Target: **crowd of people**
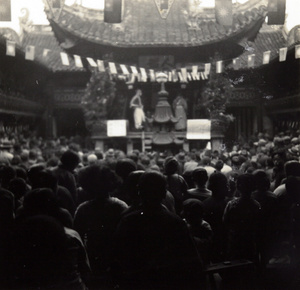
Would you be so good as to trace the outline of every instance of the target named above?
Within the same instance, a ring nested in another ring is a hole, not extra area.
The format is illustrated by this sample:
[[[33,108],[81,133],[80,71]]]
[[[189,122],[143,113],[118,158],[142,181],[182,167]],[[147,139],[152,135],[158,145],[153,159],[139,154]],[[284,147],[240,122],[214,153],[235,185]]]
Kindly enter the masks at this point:
[[[76,138],[68,139],[63,137],[50,141],[35,137],[1,136],[0,153],[0,289],[211,289],[218,286],[224,289],[299,289],[300,208],[300,132],[287,131],[278,134],[272,138],[268,134],[258,133],[251,142],[236,144],[228,150],[193,149],[189,152],[181,151],[175,154],[168,152],[142,152],[135,150],[126,154],[120,150],[109,149],[105,152],[83,148]],[[208,276],[211,267],[217,265],[221,271]],[[242,268],[246,261],[251,268]],[[229,268],[232,264],[241,266]],[[270,278],[270,273],[276,274]]]

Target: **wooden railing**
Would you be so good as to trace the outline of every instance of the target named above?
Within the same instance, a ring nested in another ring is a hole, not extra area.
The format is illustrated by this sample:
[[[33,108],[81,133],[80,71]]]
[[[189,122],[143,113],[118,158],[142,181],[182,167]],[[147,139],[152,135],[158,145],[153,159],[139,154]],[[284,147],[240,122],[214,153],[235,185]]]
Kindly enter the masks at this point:
[[[39,116],[43,113],[44,109],[42,105],[35,102],[20,98],[16,97],[8,96],[3,93],[0,92],[0,112],[8,113],[13,114],[22,115],[35,116]]]

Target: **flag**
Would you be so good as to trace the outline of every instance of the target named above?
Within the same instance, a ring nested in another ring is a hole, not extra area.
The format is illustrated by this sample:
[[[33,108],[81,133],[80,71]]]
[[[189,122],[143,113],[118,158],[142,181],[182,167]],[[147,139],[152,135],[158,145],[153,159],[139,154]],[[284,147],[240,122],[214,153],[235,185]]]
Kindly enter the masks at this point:
[[[0,7],[0,21],[11,21],[11,0],[1,0]]]
[[[87,57],[87,60],[89,64],[93,67],[97,67],[97,63],[95,62],[93,58]]]
[[[295,48],[295,57],[296,59],[300,58],[300,45],[296,45]]]
[[[177,82],[178,80],[178,76],[176,70],[174,70],[176,69],[172,70],[173,80],[173,82]]]
[[[271,61],[270,60],[271,51],[265,51],[263,54],[263,64],[267,64]]]
[[[6,55],[13,56],[15,56],[16,52],[15,48],[16,44],[14,41],[11,41],[7,40],[6,43]]]
[[[111,74],[117,74],[117,71],[116,66],[114,62],[110,62],[108,63]]]
[[[185,68],[181,68],[181,72],[182,76],[184,82],[187,82],[187,69]]]
[[[184,82],[184,79],[182,75],[182,72],[178,72],[178,75],[180,82]]]
[[[268,25],[280,25],[284,24],[285,20],[286,1],[287,0],[269,0],[268,3]]]
[[[48,52],[51,50],[47,49],[44,49],[43,52],[43,56],[42,54],[43,58],[44,58],[48,56]]]
[[[150,76],[150,78],[151,82],[155,82],[155,74],[153,69],[151,69],[149,70]]]
[[[286,61],[287,49],[287,47],[282,47],[284,48],[280,48],[279,53],[279,61],[281,62]]]
[[[143,82],[147,82],[147,76],[145,68],[140,68],[141,74],[141,79]]]
[[[128,69],[127,69],[126,65],[122,64],[120,66],[123,73],[123,74],[128,75],[129,73]]]
[[[83,64],[80,56],[76,55],[74,55],[75,66],[81,68],[83,67]]]
[[[241,61],[240,58],[234,58],[233,60],[233,64],[234,70],[236,70],[240,69],[241,65]]]
[[[211,63],[205,63],[204,73],[207,75],[211,74],[210,73],[211,67]]]
[[[172,77],[172,72],[168,72],[168,81],[171,82],[172,82],[173,78]]]
[[[197,65],[193,65],[192,68],[192,74],[193,80],[199,80],[198,67]]]
[[[132,73],[137,75],[138,73],[137,68],[135,66],[131,66]]]
[[[105,68],[103,60],[97,60],[98,68],[100,72],[105,72]]]
[[[223,71],[223,61],[217,61],[216,64],[216,73],[222,73]]]
[[[61,52],[60,52],[62,64],[66,66],[69,66],[70,65],[67,53]]]
[[[254,67],[255,61],[255,54],[250,54],[252,55],[248,55],[248,66],[249,68]]]
[[[204,80],[208,79],[208,75],[204,72],[200,72],[200,77],[203,81]]]
[[[215,0],[215,17],[217,22],[221,25],[228,26],[232,26],[232,19],[233,21],[232,12],[232,0]]]
[[[35,47],[33,46],[27,45],[29,46],[26,46],[25,58],[26,60],[30,60],[33,61],[35,56]]]

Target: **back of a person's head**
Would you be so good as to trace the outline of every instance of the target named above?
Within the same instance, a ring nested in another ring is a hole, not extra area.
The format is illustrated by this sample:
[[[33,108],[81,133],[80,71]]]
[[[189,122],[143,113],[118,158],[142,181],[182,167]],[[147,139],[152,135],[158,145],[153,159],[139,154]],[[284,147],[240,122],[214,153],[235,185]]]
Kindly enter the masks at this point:
[[[61,162],[64,167],[69,170],[73,170],[77,167],[80,162],[80,158],[78,154],[78,153],[75,152],[70,150],[66,150],[62,155],[60,159]]]
[[[55,195],[51,189],[47,188],[40,188],[32,190],[25,194],[24,199],[23,205],[26,212],[27,216],[32,216],[41,214],[43,215],[47,215],[55,217],[59,209],[59,206]]]
[[[222,160],[218,160],[215,165],[216,170],[221,171],[224,165],[224,162]]]
[[[247,174],[242,174],[237,177],[237,181],[236,183],[237,189],[243,198],[244,197],[250,197],[252,192],[255,190],[255,185],[254,176],[251,174],[249,174],[245,173]]]
[[[192,199],[188,199],[183,202],[183,209],[181,215],[182,217],[186,219],[188,223],[192,225],[194,224],[198,224],[202,221],[204,209],[203,204],[200,200],[191,198]]]
[[[127,157],[132,160],[136,163],[138,162],[139,157],[137,153],[136,152],[132,152],[128,154]]]
[[[137,166],[135,162],[131,159],[129,158],[124,158],[126,159],[121,159],[117,161],[116,167],[115,170],[116,174],[122,178],[124,180],[127,178],[130,173],[136,170],[137,170]]]
[[[163,174],[156,171],[149,171],[144,173],[143,173],[139,180],[139,182],[138,186],[141,199],[144,204],[158,204],[165,198],[167,185],[166,179]]]
[[[211,158],[208,156],[204,156],[200,162],[201,165],[205,166],[209,166],[211,163]]]
[[[14,168],[15,167],[9,166],[2,166],[0,169],[0,179],[2,187],[7,188],[10,181],[11,180],[16,177],[16,172]]]
[[[256,189],[260,191],[265,191],[269,190],[270,186],[270,181],[266,172],[262,170],[257,170],[253,172],[253,175]]]
[[[15,178],[11,180],[10,181],[8,186],[8,190],[12,192],[14,194],[15,198],[19,199],[25,195],[27,191],[27,185],[24,179],[20,178]]]
[[[286,162],[284,165],[285,172],[287,177],[290,176],[295,176],[300,177],[300,164],[299,162],[295,160],[293,160]]]
[[[179,167],[179,163],[178,163],[177,159],[172,156],[170,156],[166,158],[164,162],[164,170],[167,175],[169,175],[173,174],[177,172]]]
[[[37,171],[35,183],[33,184],[33,188],[49,188],[55,193],[57,189],[57,186],[58,182],[56,177],[52,171],[46,169],[38,172]]]
[[[59,158],[54,156],[50,158],[49,158],[46,163],[46,166],[49,167],[55,167],[59,165]]]
[[[210,175],[208,183],[208,190],[209,188],[212,192],[212,196],[217,198],[221,198],[222,199],[226,197],[228,193],[228,181],[226,176],[222,173],[218,172],[215,172]]]
[[[198,167],[194,169],[192,173],[192,178],[195,183],[199,186],[204,186],[208,180],[208,175],[206,169],[199,167]]]
[[[27,174],[28,179],[30,183],[33,187],[35,187],[35,183],[37,180],[37,176],[39,173],[41,171],[45,169],[45,165],[43,164],[38,164],[31,166],[28,171]]]
[[[66,258],[67,248],[67,238],[63,226],[58,223],[55,219],[48,216],[38,215],[39,216],[29,217],[16,225],[13,235],[13,254],[12,261],[13,273],[18,278],[16,282],[17,289],[47,289],[48,287],[56,289],[57,285],[61,285],[64,278],[64,268],[63,266]]]
[[[133,201],[137,199],[138,197],[138,190],[139,192],[138,186],[140,178],[144,173],[146,171],[141,170],[138,170],[134,171],[129,174],[127,179],[126,182],[127,189],[130,196],[131,201]]]
[[[109,167],[100,165],[93,165],[85,167],[79,170],[78,175],[78,181],[81,187],[90,194],[98,198],[107,198],[111,192],[115,189],[116,185],[116,175]]]

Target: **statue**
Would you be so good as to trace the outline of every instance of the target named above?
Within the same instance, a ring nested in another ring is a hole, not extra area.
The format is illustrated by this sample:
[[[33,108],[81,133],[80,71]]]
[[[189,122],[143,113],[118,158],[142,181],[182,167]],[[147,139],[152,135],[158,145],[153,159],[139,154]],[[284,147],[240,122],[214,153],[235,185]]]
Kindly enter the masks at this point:
[[[130,108],[133,108],[134,110],[133,114],[135,126],[136,129],[143,129],[143,122],[145,122],[145,114],[144,114],[142,101],[141,99],[142,93],[141,89],[137,89],[136,92],[136,93],[133,97],[130,102]]]
[[[173,104],[173,108],[175,116],[178,120],[178,121],[175,125],[175,130],[177,131],[181,131],[186,130],[187,126],[187,103],[186,101],[181,94],[177,94],[179,95],[174,99]]]

